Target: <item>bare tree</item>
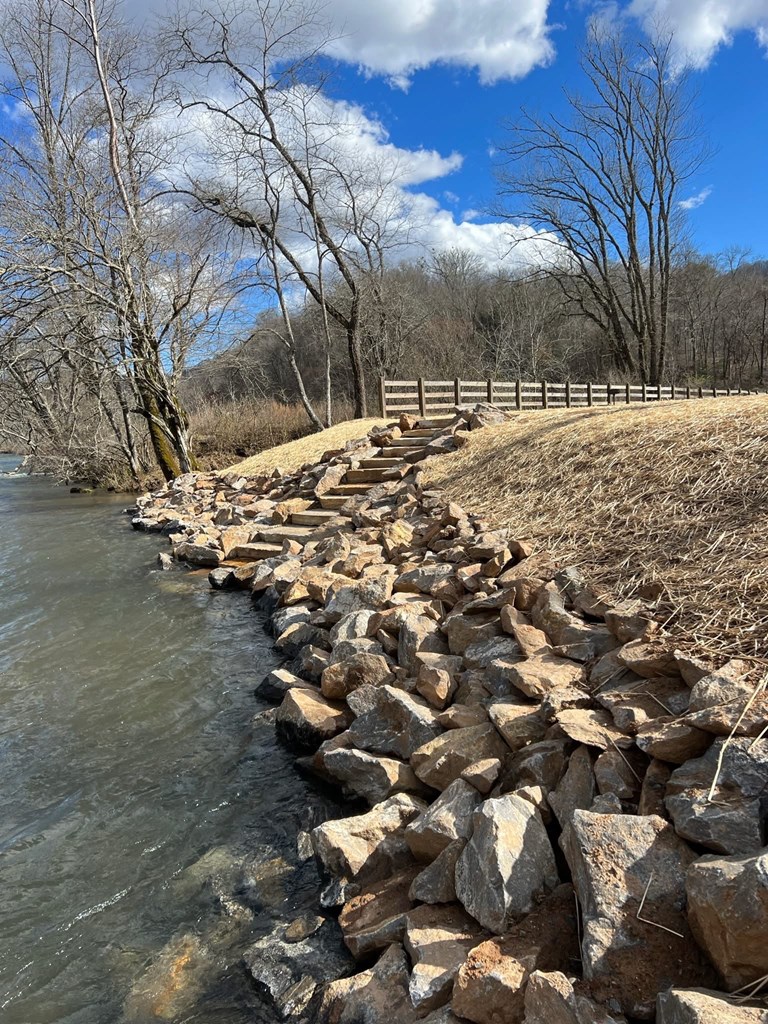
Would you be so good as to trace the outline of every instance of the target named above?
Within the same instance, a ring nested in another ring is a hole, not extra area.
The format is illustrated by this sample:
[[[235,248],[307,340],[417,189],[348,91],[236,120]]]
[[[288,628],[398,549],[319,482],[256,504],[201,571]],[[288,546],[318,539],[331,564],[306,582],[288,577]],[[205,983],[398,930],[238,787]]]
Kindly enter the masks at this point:
[[[609,338],[618,368],[655,384],[662,378],[666,362],[672,275],[680,229],[680,187],[701,165],[704,153],[697,139],[693,105],[686,78],[673,67],[671,40],[629,42],[600,22],[594,22],[582,60],[587,89],[586,95],[568,94],[569,118],[528,114],[510,128],[510,142],[503,148],[509,159],[501,173],[501,194],[511,203],[505,213],[555,233],[545,272],[557,280],[567,300]]]

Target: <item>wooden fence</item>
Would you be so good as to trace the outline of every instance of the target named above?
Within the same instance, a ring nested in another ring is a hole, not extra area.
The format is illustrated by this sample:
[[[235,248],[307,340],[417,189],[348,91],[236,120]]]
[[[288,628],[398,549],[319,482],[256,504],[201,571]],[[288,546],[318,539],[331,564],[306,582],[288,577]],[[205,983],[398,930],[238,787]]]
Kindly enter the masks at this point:
[[[555,408],[584,408],[618,404],[640,403],[749,394],[748,390],[740,388],[692,387],[598,383],[565,383],[485,380],[465,381],[459,379],[434,381],[425,379],[393,381],[380,378],[380,408],[383,416],[405,412],[416,413],[422,416],[447,416],[457,407],[486,402],[505,410],[529,410]]]

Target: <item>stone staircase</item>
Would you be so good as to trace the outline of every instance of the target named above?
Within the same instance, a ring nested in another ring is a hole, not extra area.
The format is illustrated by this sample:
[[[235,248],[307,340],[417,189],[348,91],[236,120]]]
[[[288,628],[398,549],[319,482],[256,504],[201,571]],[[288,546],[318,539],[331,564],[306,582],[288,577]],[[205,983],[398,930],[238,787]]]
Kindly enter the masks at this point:
[[[238,551],[239,556],[263,559],[280,553],[284,540],[292,540],[304,544],[310,539],[315,529],[339,515],[339,511],[351,496],[366,493],[377,484],[392,479],[392,471],[417,462],[423,457],[428,444],[453,417],[431,419],[391,440],[372,457],[360,461],[359,468],[348,470],[341,482],[319,498],[310,508],[292,514],[287,524],[262,528],[251,543]]]

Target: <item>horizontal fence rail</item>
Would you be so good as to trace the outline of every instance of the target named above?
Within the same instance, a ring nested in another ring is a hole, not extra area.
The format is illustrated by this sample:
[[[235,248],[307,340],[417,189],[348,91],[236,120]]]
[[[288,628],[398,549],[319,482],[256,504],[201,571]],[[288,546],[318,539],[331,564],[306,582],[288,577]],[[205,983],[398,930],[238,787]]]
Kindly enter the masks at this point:
[[[379,378],[381,415],[412,413],[421,416],[448,416],[459,406],[474,405],[481,402],[489,403],[503,410],[521,411],[556,408],[585,408],[611,405],[720,397],[751,393],[748,389],[666,385],[593,383],[567,383],[513,381],[483,380],[390,380]]]

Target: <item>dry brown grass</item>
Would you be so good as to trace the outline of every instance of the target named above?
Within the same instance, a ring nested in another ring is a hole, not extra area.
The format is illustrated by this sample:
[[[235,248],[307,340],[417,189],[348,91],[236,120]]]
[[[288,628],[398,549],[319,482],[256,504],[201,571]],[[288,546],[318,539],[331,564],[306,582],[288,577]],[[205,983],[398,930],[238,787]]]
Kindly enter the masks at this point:
[[[429,483],[447,488],[449,495],[470,511],[482,513],[518,537],[533,537],[564,563],[579,565],[590,579],[614,595],[662,591],[660,609],[669,615],[668,627],[682,642],[722,654],[768,658],[768,396],[751,396],[599,410],[565,410],[522,414],[504,426],[473,432],[467,445],[455,454],[433,461],[427,470]]]
[[[298,404],[290,405],[273,400],[243,398],[228,402],[197,403],[190,415],[190,427],[195,454],[201,469],[216,469],[309,434],[313,429],[302,407]],[[336,415],[344,419],[351,411],[346,408],[338,408]]]
[[[254,476],[271,472],[278,467],[287,472],[293,472],[304,464],[319,460],[324,452],[342,447],[347,441],[363,437],[373,426],[385,423],[381,417],[345,421],[321,432],[314,433],[259,453],[229,467],[229,471],[237,472],[245,476]]]

